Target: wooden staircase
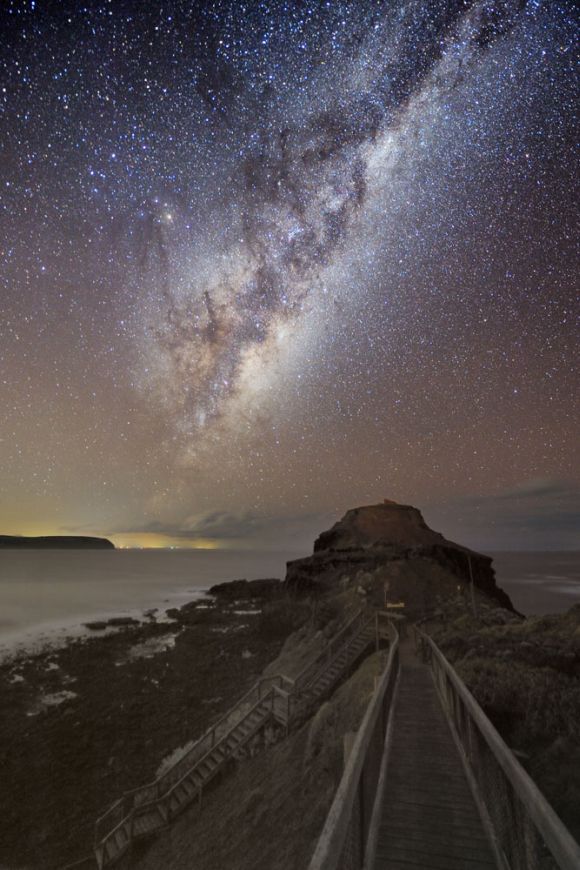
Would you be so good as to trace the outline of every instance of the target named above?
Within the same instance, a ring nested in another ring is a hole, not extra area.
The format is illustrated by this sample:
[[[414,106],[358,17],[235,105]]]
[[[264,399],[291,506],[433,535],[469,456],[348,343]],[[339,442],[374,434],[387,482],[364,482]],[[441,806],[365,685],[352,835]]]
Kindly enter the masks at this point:
[[[116,862],[130,847],[134,840],[150,836],[169,824],[176,816],[195,800],[201,803],[203,791],[231,759],[236,757],[250,740],[273,721],[288,727],[294,721],[302,718],[325,697],[361,656],[374,639],[374,616],[361,609],[294,680],[281,675],[261,680],[195,744],[189,752],[154,782],[126,794],[111,807],[96,823],[94,852],[99,870]]]
[[[151,835],[163,828],[187,806],[195,800],[201,801],[203,790],[231,758],[235,757],[238,751],[272,719],[272,704],[265,701],[260,703],[207,752],[195,766],[181,777],[172,787],[158,798],[135,806],[131,811],[96,850],[98,866],[103,867],[110,865],[124,854],[134,840]]]
[[[374,622],[369,622],[340,649],[332,660],[320,669],[312,681],[302,692],[296,707],[305,715],[313,705],[319,702],[330,693],[336,684],[353,666],[374,640]]]

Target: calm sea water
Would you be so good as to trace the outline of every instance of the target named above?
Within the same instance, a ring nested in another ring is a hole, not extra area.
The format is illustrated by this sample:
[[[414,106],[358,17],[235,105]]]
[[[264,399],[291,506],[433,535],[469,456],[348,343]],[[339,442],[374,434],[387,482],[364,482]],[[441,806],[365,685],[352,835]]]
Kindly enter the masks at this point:
[[[295,553],[239,551],[175,550],[58,551],[0,551],[0,649],[50,635],[78,633],[85,621],[114,615],[140,615],[147,609],[157,606],[161,610],[177,606],[204,594],[204,590],[216,583],[242,578],[285,577],[285,562],[300,555]]]
[[[516,609],[527,615],[563,612],[580,602],[580,551],[547,551],[545,552],[504,552],[490,553],[494,560],[497,582],[509,595]]]
[[[0,551],[0,650],[35,643],[42,639],[67,636],[82,632],[82,622],[112,615],[138,615],[150,607],[166,608],[179,605],[200,595],[214,583],[240,578],[284,577],[286,561],[302,554],[246,551],[164,550],[128,551],[31,551]],[[511,597],[515,607],[527,615],[563,611],[580,601],[580,552],[493,553],[498,582]]]

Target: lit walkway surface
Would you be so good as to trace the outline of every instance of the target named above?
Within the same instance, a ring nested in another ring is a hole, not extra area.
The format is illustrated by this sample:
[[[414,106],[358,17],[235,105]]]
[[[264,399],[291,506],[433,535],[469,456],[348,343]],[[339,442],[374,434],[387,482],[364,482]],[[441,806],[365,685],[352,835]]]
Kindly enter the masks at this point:
[[[497,866],[469,786],[458,751],[440,704],[429,668],[420,662],[408,641],[401,644],[401,671],[397,702],[394,712],[393,735],[390,749],[374,870],[479,870],[488,870]]]

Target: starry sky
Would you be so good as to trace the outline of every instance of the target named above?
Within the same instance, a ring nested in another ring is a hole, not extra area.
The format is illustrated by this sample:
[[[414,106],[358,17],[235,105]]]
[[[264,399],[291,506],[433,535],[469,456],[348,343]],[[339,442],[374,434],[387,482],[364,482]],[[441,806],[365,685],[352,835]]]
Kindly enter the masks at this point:
[[[107,534],[119,545],[309,549],[314,536],[350,507],[389,498],[419,506],[430,523],[457,541],[484,549],[580,548],[577,314],[576,21],[571,3],[464,0],[321,2],[302,0],[186,2],[4,0],[0,16],[0,532]]]

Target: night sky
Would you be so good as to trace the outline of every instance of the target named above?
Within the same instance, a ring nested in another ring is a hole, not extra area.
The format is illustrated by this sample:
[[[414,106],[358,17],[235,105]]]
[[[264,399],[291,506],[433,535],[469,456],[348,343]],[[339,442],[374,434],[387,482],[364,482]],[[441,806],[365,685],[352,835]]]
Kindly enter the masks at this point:
[[[370,2],[117,2],[3,1],[0,20],[0,533],[106,533],[119,544],[237,546],[301,549],[349,507],[389,498],[417,505],[433,526],[465,544],[489,549],[578,547],[580,477],[576,358],[577,275],[575,107],[578,103],[573,5],[565,2]]]

